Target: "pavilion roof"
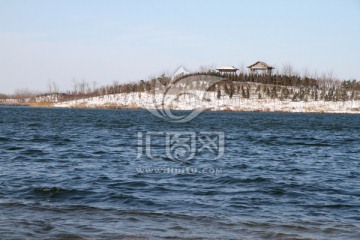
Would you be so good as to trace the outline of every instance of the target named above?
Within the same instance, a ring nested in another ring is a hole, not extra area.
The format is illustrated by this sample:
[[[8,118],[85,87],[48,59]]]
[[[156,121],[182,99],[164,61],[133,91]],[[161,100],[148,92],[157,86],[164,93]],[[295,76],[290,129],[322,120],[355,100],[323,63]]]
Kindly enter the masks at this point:
[[[269,65],[264,62],[260,61],[257,61],[257,62],[247,67],[247,68],[254,69],[264,70],[271,69],[275,68]]]
[[[224,71],[236,71],[239,69],[233,66],[223,66],[218,68],[215,70]]]

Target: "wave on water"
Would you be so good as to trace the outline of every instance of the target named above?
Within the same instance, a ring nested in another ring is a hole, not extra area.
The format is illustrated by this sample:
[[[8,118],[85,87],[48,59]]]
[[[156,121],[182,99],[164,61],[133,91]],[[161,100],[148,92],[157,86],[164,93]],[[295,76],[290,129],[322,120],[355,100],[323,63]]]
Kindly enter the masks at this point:
[[[198,239],[360,239],[360,190],[359,185],[360,115],[295,114],[279,113],[228,113],[204,112],[192,121],[182,124],[171,124],[156,118],[146,111],[78,109],[0,108],[0,239]],[[139,156],[138,132],[145,134],[149,132],[187,132],[191,131],[205,132],[220,131],[224,133],[225,152],[221,159],[209,160],[213,156],[209,152],[198,154],[189,162],[173,161],[164,153],[164,142],[155,141],[150,153],[164,157],[150,160],[145,153]],[[199,171],[191,174],[151,173],[137,169],[221,169],[220,174]]]

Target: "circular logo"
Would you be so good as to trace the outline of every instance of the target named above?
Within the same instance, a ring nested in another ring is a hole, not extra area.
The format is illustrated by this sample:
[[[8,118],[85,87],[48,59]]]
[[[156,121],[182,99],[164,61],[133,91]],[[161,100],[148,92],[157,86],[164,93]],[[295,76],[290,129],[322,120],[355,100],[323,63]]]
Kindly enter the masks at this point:
[[[147,105],[143,107],[156,116],[170,122],[178,123],[182,123],[190,121],[199,115],[204,110],[201,106],[201,102],[203,101],[206,93],[209,88],[215,84],[226,79],[218,75],[204,74],[190,74],[178,77],[174,79],[168,84],[165,86],[158,82],[154,86],[151,106]],[[190,110],[190,112],[186,111],[187,112],[180,115],[178,111],[176,116],[171,110]]]

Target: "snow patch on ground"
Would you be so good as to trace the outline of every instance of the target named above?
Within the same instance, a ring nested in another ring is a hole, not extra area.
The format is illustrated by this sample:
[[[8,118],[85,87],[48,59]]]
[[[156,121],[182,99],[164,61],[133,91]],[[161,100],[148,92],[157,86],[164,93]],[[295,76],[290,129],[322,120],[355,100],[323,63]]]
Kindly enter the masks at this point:
[[[154,94],[146,92],[123,93],[99,96],[82,99],[54,103],[53,107],[61,107],[68,108],[77,107],[100,108],[112,107],[113,108],[132,108],[155,109],[160,109],[163,105],[165,109],[182,110],[188,110],[201,109],[215,111],[247,111],[286,112],[309,112],[344,113],[360,113],[360,100],[332,102],[334,101],[311,100],[307,101],[291,101],[293,100],[243,98],[239,95],[235,95],[231,98],[228,96],[221,96],[219,99],[216,92],[208,92],[204,93],[200,91],[189,91],[188,94],[178,96],[174,95],[166,95],[165,99],[163,94]]]

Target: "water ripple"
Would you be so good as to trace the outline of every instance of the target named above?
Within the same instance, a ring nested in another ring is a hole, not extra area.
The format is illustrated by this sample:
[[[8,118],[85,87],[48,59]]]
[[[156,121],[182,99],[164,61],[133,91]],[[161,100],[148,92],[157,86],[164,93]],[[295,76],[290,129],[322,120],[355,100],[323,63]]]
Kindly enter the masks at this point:
[[[360,115],[262,113],[227,113],[205,112],[191,122],[173,125],[156,118],[146,111],[78,109],[48,109],[0,107],[0,239],[360,239],[360,190],[359,185]],[[209,161],[210,154],[203,152],[187,163],[175,162],[164,155],[164,142],[156,141],[152,147],[153,154],[163,155],[163,159],[155,160],[137,156],[138,143],[137,131],[168,131],[177,132],[200,131],[225,131],[225,156],[217,161]],[[140,168],[197,168],[202,169],[221,168],[221,174],[143,174],[135,169]]]

